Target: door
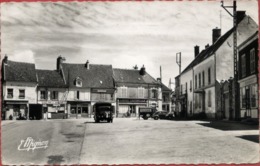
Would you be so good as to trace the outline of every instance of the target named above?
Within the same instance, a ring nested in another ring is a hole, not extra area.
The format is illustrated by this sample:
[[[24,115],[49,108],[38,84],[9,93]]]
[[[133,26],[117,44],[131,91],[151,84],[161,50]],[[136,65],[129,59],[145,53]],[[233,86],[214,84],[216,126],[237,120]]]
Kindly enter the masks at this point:
[[[224,95],[224,117],[225,119],[229,119],[229,98],[227,93],[225,94]]]
[[[246,117],[251,117],[250,101],[250,93],[249,89],[250,88],[246,89],[245,94],[246,99],[245,97],[246,106]]]

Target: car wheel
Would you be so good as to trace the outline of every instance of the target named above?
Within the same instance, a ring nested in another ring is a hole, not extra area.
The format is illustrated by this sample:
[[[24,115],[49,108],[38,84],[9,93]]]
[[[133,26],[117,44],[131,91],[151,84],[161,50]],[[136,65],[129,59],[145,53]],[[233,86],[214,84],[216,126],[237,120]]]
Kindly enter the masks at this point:
[[[159,118],[160,117],[156,116],[155,115],[154,120],[158,120]]]

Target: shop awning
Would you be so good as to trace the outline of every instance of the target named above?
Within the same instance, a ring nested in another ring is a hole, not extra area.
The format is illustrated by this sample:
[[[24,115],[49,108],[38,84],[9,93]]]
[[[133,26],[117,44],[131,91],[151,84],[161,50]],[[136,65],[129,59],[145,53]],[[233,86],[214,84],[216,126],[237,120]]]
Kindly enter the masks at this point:
[[[28,101],[5,101],[5,104],[28,104]]]

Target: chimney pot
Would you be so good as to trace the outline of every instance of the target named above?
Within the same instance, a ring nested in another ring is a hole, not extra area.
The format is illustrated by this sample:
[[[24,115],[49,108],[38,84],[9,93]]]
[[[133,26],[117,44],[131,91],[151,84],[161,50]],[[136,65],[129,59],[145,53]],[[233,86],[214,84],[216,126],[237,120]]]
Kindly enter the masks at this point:
[[[196,45],[194,48],[194,52],[195,58],[196,58],[200,51],[199,50],[199,46]]]
[[[89,61],[88,59],[85,65],[85,66],[88,70],[90,68],[89,65]]]
[[[145,68],[144,65],[143,65],[140,70],[139,72],[141,76],[142,74],[142,76],[146,74]]]
[[[217,26],[216,28],[212,30],[212,44],[214,44],[218,39],[221,35],[221,28],[220,30]]]

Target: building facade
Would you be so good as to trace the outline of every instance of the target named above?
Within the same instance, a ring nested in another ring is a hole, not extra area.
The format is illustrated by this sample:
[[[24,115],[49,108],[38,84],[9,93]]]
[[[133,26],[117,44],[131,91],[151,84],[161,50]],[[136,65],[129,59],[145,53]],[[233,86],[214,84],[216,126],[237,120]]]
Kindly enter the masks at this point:
[[[240,100],[240,118],[257,118],[259,117],[258,104],[258,81],[257,83],[258,77],[258,55],[258,32],[257,32],[251,36],[237,48],[239,48],[239,78]]]

